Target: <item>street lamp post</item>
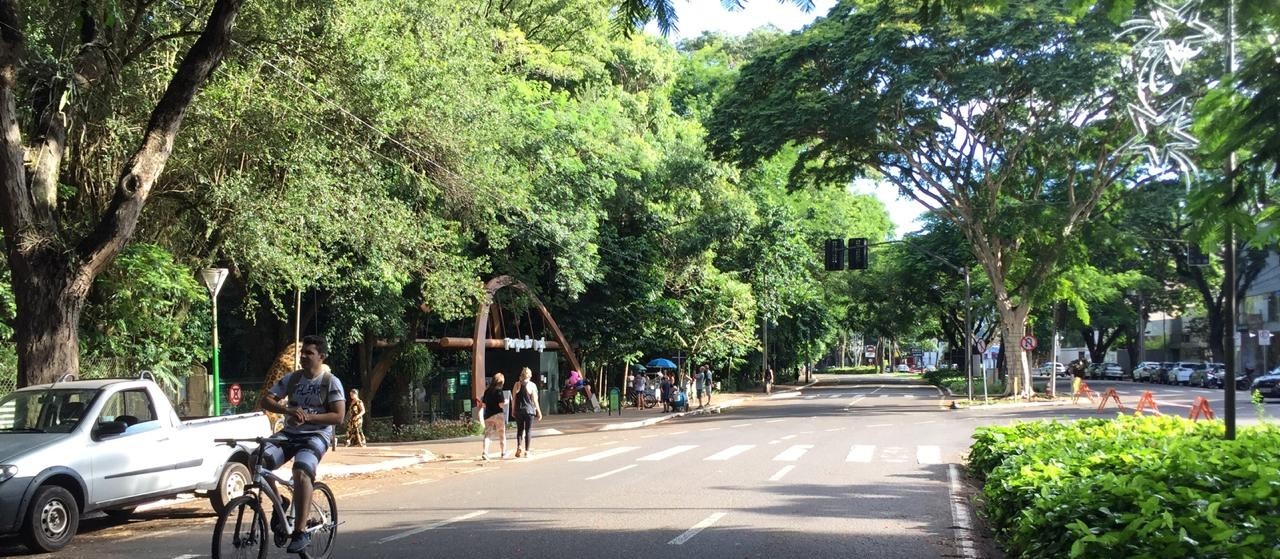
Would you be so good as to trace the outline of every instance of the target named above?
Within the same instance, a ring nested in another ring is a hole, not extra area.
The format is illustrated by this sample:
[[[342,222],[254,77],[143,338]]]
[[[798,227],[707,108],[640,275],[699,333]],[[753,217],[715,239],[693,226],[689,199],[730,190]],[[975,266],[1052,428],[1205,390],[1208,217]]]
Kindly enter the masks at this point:
[[[217,316],[217,296],[228,274],[228,270],[224,268],[210,268],[202,271],[200,275],[203,282],[210,294],[212,303],[212,371],[213,375],[212,386],[212,415],[221,415],[221,403],[219,359],[219,348]]]

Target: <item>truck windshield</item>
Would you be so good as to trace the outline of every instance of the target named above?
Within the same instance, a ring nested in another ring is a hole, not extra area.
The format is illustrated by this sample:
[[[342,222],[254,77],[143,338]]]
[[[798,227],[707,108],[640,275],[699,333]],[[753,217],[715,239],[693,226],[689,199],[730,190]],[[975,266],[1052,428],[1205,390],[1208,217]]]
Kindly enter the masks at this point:
[[[95,390],[28,390],[13,392],[0,399],[0,432],[35,433],[68,433],[75,429],[84,416],[96,392]]]

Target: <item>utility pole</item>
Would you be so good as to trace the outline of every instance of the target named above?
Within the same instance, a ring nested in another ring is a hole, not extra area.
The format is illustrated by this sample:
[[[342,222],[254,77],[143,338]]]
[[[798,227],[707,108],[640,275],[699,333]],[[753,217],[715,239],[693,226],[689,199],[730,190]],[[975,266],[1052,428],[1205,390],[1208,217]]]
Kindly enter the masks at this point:
[[[1225,225],[1225,247],[1224,268],[1226,288],[1226,325],[1223,342],[1226,349],[1224,407],[1225,439],[1232,440],[1236,439],[1236,373],[1235,354],[1236,350],[1234,341],[1237,318],[1237,253],[1237,245],[1231,220],[1227,219]],[[1227,31],[1226,35],[1227,57],[1226,71],[1228,75],[1235,73],[1237,68],[1236,37],[1236,0],[1229,0],[1227,8]],[[1236,154],[1233,152],[1228,155],[1226,169],[1228,199],[1232,199],[1235,189]]]
[[[967,381],[968,391],[968,399],[971,403],[974,398],[972,365],[973,363],[973,342],[971,318],[970,314],[971,298],[971,290],[970,271],[969,266],[963,266],[963,272],[965,287],[964,301],[965,345],[964,353],[965,363],[965,373]],[[985,377],[984,379],[984,390],[985,388]]]

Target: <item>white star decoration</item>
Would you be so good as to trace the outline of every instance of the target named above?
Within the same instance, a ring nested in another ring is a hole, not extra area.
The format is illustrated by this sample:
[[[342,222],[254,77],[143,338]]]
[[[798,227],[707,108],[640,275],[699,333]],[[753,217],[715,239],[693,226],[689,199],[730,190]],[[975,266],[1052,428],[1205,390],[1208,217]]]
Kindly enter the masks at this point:
[[[1122,36],[1131,33],[1146,33],[1133,45],[1133,67],[1137,84],[1138,102],[1128,105],[1128,112],[1137,130],[1135,136],[1125,144],[1124,149],[1145,153],[1151,165],[1162,169],[1177,170],[1187,181],[1198,170],[1190,154],[1200,143],[1190,131],[1192,123],[1189,101],[1185,97],[1167,98],[1174,88],[1167,75],[1180,76],[1187,65],[1204,51],[1205,47],[1223,40],[1222,34],[1201,19],[1202,0],[1187,0],[1176,7],[1166,2],[1155,2],[1147,18],[1136,18],[1125,23]]]

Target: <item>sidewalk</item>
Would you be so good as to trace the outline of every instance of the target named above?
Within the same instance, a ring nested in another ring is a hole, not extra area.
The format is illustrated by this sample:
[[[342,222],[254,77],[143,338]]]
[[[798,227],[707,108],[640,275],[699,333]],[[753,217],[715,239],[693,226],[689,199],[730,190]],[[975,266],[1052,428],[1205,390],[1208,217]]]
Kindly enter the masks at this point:
[[[326,479],[406,468],[422,463],[443,459],[460,452],[465,456],[468,451],[460,451],[464,446],[470,450],[470,454],[478,454],[480,436],[441,440],[386,443],[375,443],[363,448],[342,446],[341,439],[338,448],[325,455],[320,477]],[[736,392],[715,394],[711,405],[699,409],[694,402],[689,412],[664,413],[660,404],[650,409],[638,410],[632,407],[623,408],[622,413],[610,415],[604,410],[594,413],[545,415],[543,420],[537,422],[533,431],[534,438],[592,432],[642,428],[676,418],[711,413],[719,413],[724,409],[739,406],[765,394]],[[798,390],[809,385],[775,385],[773,393]],[[515,435],[509,427],[509,436]]]

